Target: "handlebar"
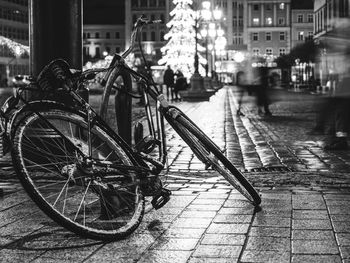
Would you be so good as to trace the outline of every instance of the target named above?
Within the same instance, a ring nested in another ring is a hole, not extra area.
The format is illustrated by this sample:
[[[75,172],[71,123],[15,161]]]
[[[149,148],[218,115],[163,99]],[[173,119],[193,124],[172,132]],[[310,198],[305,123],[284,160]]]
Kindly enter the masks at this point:
[[[130,44],[129,48],[125,51],[124,50],[123,54],[120,56],[125,59],[132,51],[135,45],[136,39],[138,34],[144,25],[155,24],[159,23],[162,21],[160,20],[150,20],[146,18],[142,15],[142,16],[138,18],[133,27]]]

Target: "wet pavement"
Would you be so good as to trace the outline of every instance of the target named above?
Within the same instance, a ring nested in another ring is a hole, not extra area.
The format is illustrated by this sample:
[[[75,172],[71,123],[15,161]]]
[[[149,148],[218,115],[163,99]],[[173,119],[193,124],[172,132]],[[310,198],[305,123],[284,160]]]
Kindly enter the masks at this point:
[[[319,96],[302,93],[293,93],[281,90],[274,91],[271,117],[259,117],[252,96],[245,95],[242,109],[245,116],[236,115],[238,90],[232,86],[227,86],[218,91],[207,103],[176,102],[177,106],[184,110],[225,152],[228,157],[246,176],[260,192],[262,199],[262,211],[257,211],[236,191],[214,171],[205,171],[204,166],[174,132],[167,125],[169,156],[169,169],[164,178],[168,188],[174,191],[171,200],[163,209],[147,211],[140,227],[129,237],[123,240],[109,243],[103,243],[81,238],[58,226],[41,212],[29,199],[18,183],[10,166],[0,169],[0,187],[5,191],[0,200],[0,262],[187,262],[350,262],[350,151],[329,152],[322,149],[324,136],[311,136],[306,133],[313,127],[315,116],[315,106],[318,102]]]

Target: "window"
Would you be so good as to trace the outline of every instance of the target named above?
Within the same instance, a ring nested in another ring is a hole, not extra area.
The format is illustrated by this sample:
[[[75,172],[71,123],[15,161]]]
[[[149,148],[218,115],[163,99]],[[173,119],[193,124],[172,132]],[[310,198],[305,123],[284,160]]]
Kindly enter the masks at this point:
[[[312,39],[313,37],[313,32],[311,31],[309,31],[308,34],[309,39]]]
[[[303,14],[298,14],[297,17],[297,22],[299,23],[303,23]]]
[[[266,55],[272,55],[273,53],[273,49],[271,48],[266,48],[266,53],[265,51]]]
[[[154,21],[155,19],[155,15],[153,13],[151,16],[151,21]]]
[[[164,37],[165,34],[162,30],[160,33],[160,40],[163,41],[165,40]]]
[[[151,41],[156,41],[156,34],[153,30],[151,33]]]
[[[96,47],[95,50],[95,57],[98,58],[100,57],[100,47]]]
[[[254,4],[253,6],[253,10],[256,11],[260,10],[259,9],[259,5],[258,4]]]
[[[271,4],[266,4],[266,10],[272,10]]]
[[[298,39],[299,41],[303,41],[304,39],[304,32],[298,32]]]
[[[243,26],[243,17],[241,16],[239,16],[238,24],[239,26]]]
[[[308,14],[308,18],[307,19],[308,23],[313,23],[313,14]]]
[[[106,49],[107,54],[109,54],[111,50],[110,47],[106,46],[105,51]]]
[[[235,16],[233,16],[233,26],[236,27],[237,25],[237,17]]]
[[[90,36],[91,38],[90,33],[87,33],[86,35],[89,40]]]
[[[258,41],[259,39],[257,31],[256,33],[255,31],[252,35],[253,42],[254,41]]]
[[[98,39],[99,37],[99,33],[97,31],[95,34],[95,38]]]
[[[259,56],[260,54],[260,49],[258,48],[253,48],[253,55],[255,56]]]
[[[272,25],[272,18],[271,17],[267,17],[266,20],[266,25],[270,25],[268,26]]]
[[[140,6],[143,7],[147,7],[147,0],[140,0]]]
[[[285,8],[285,4],[283,3],[282,2],[279,6],[280,11],[281,10],[284,10]]]
[[[156,2],[158,1],[154,0],[150,0],[150,7],[156,7]]]
[[[106,32],[106,38],[109,39],[110,39],[110,32]]]
[[[147,41],[147,32],[142,32],[142,41]]]
[[[160,17],[161,23],[165,23],[165,21],[164,14],[161,14]]]
[[[259,18],[253,18],[253,25],[259,25]]]
[[[132,8],[133,7],[137,7],[138,5],[138,0],[132,0],[131,3]]]
[[[165,5],[165,0],[159,0],[159,7],[164,7]]]
[[[89,47],[87,46],[86,45],[83,49],[84,54],[85,56],[89,56]]]
[[[279,37],[280,41],[284,41],[285,39],[285,32],[280,32]]]
[[[271,32],[267,32],[266,31],[265,36],[266,41],[271,41],[272,37],[272,33]]]
[[[120,47],[116,47],[116,53],[120,53]]]
[[[279,51],[279,55],[281,56],[286,54],[286,49],[284,48],[280,48]]]
[[[119,32],[115,32],[115,38],[118,39],[120,38],[120,33]]]
[[[278,20],[278,25],[284,25],[285,23],[285,21],[283,17],[279,17]]]

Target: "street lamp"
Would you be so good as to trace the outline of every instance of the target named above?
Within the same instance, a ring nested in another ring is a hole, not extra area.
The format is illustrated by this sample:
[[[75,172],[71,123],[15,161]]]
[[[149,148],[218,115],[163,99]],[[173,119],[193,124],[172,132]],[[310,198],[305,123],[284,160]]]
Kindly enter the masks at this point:
[[[216,43],[217,39],[215,38],[219,37],[222,39],[224,32],[220,27],[218,28],[217,24],[218,24],[222,17],[222,11],[216,7],[215,9],[211,9],[211,2],[209,1],[203,1],[202,4],[203,9],[201,12],[204,21],[207,25],[207,30],[205,31],[203,30],[204,35],[200,34],[204,37],[205,35],[206,45],[206,53],[207,65],[208,69],[206,72],[206,76],[208,76],[207,71],[209,71],[208,58],[207,54],[209,49],[208,44],[208,36],[211,38],[214,44],[214,48],[212,49],[213,55],[212,71],[215,71],[216,49],[219,47]],[[222,43],[223,39],[218,42]]]
[[[200,33],[203,38],[205,39],[205,43],[206,47],[205,52],[206,63],[205,68],[205,74],[207,78],[208,76],[209,65],[208,56],[208,30],[205,28],[203,28]]]

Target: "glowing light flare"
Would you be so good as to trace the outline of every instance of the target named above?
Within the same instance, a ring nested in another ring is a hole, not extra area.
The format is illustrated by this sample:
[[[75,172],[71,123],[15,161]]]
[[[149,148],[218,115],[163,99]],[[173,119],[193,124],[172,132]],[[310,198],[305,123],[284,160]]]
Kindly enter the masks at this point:
[[[26,46],[10,39],[3,36],[0,36],[0,44],[1,46],[5,46],[10,49],[11,52],[17,57],[18,57],[26,53],[29,54],[29,46]]]

